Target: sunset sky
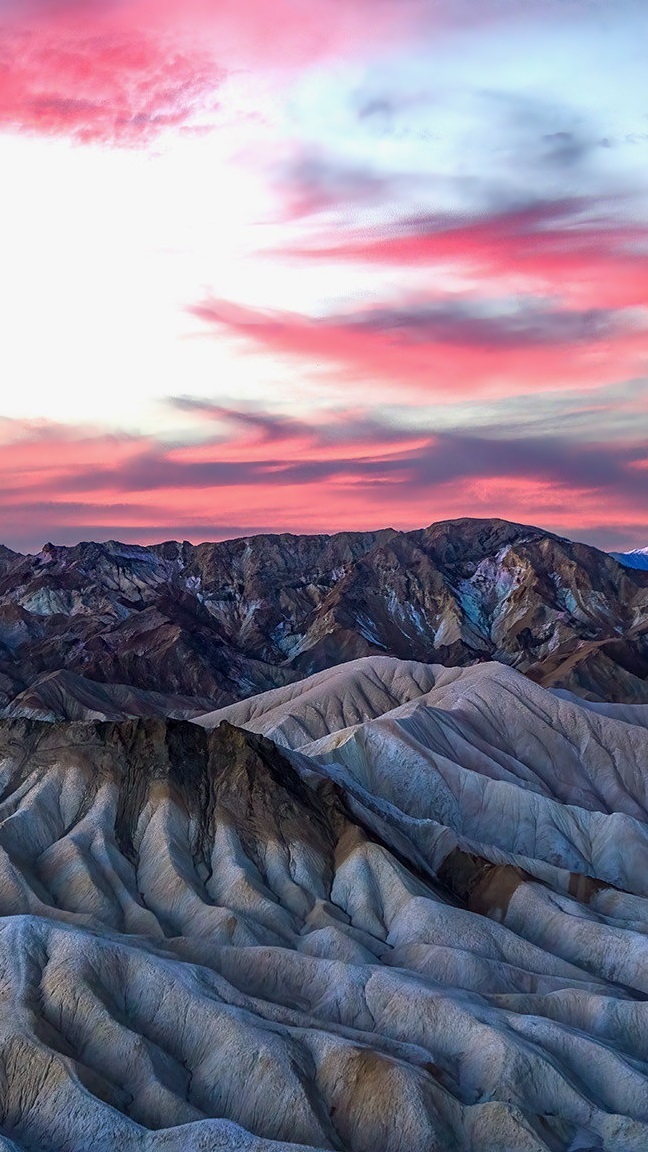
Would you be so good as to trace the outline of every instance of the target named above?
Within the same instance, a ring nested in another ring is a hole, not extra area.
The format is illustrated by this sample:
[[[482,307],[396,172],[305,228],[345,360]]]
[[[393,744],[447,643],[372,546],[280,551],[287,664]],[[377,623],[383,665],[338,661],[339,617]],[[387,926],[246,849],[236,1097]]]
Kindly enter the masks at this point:
[[[52,3],[0,0],[0,541],[21,551],[86,539],[201,541],[260,531],[329,531],[387,526],[411,528],[456,516],[499,516],[534,524],[608,548],[648,546],[648,7],[644,0],[194,0]]]

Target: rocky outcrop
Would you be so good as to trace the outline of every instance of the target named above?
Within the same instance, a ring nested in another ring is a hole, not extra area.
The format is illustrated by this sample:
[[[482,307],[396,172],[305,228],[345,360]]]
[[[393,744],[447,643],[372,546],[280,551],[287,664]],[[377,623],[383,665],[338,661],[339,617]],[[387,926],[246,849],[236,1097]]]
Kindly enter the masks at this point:
[[[0,706],[12,705],[11,714],[88,717],[96,711],[111,719],[155,710],[150,693],[184,700],[170,700],[166,712],[188,714],[278,687],[346,661],[378,653],[456,667],[494,659],[519,669],[544,686],[566,689],[591,699],[648,703],[648,572],[624,567],[607,554],[530,527],[494,520],[461,519],[414,532],[343,533],[333,536],[262,536],[195,546],[171,542],[146,548],[112,542],[63,548],[47,544],[37,556],[20,557],[6,550],[0,554]],[[47,677],[64,671],[86,682],[57,680],[55,694]],[[121,686],[102,708],[102,686]]]

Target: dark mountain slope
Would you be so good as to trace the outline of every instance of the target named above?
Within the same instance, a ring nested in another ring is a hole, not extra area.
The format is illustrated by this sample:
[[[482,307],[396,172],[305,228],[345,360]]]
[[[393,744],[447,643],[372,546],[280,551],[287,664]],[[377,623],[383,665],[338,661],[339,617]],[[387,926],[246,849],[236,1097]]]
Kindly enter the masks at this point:
[[[139,691],[205,699],[215,706],[284,684],[343,661],[377,653],[460,666],[492,659],[517,667],[539,682],[594,698],[633,702],[648,702],[648,573],[624,567],[607,554],[531,527],[498,520],[462,519],[411,532],[344,533],[332,536],[259,536],[213,544],[166,543],[146,548],[115,543],[83,543],[71,548],[47,546],[36,557],[0,552],[0,698],[5,706],[52,673],[66,670],[97,684],[127,685]]]

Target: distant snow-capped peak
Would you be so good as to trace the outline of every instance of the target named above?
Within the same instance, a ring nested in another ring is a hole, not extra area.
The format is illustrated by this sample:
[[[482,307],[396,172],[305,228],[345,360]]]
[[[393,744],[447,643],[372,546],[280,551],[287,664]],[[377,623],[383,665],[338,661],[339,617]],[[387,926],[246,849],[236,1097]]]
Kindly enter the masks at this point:
[[[648,547],[643,548],[639,548],[625,552],[612,552],[611,555],[626,567],[648,570]]]

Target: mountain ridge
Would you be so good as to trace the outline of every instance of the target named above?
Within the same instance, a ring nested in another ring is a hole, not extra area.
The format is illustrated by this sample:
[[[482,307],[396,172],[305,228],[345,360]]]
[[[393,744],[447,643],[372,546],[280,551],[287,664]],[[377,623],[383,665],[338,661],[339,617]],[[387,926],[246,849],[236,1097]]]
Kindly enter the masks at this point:
[[[388,528],[376,532],[302,536],[266,534],[200,545],[170,541],[148,546],[85,542],[69,547],[48,545],[36,556],[0,551],[0,706],[63,717],[74,712],[103,685],[119,689],[118,695],[148,693],[136,707],[152,709],[151,693],[177,698],[166,709],[216,707],[290,682],[342,662],[382,652],[405,659],[462,666],[492,658],[514,666],[541,682],[597,699],[648,702],[648,574],[623,566],[604,552],[528,525],[463,517],[404,533]],[[51,674],[64,672],[78,678],[57,712],[50,688],[40,688]]]
[[[614,552],[609,553],[622,564],[627,567],[635,568],[643,570],[648,570],[648,547],[643,548],[638,548],[625,552]]]

